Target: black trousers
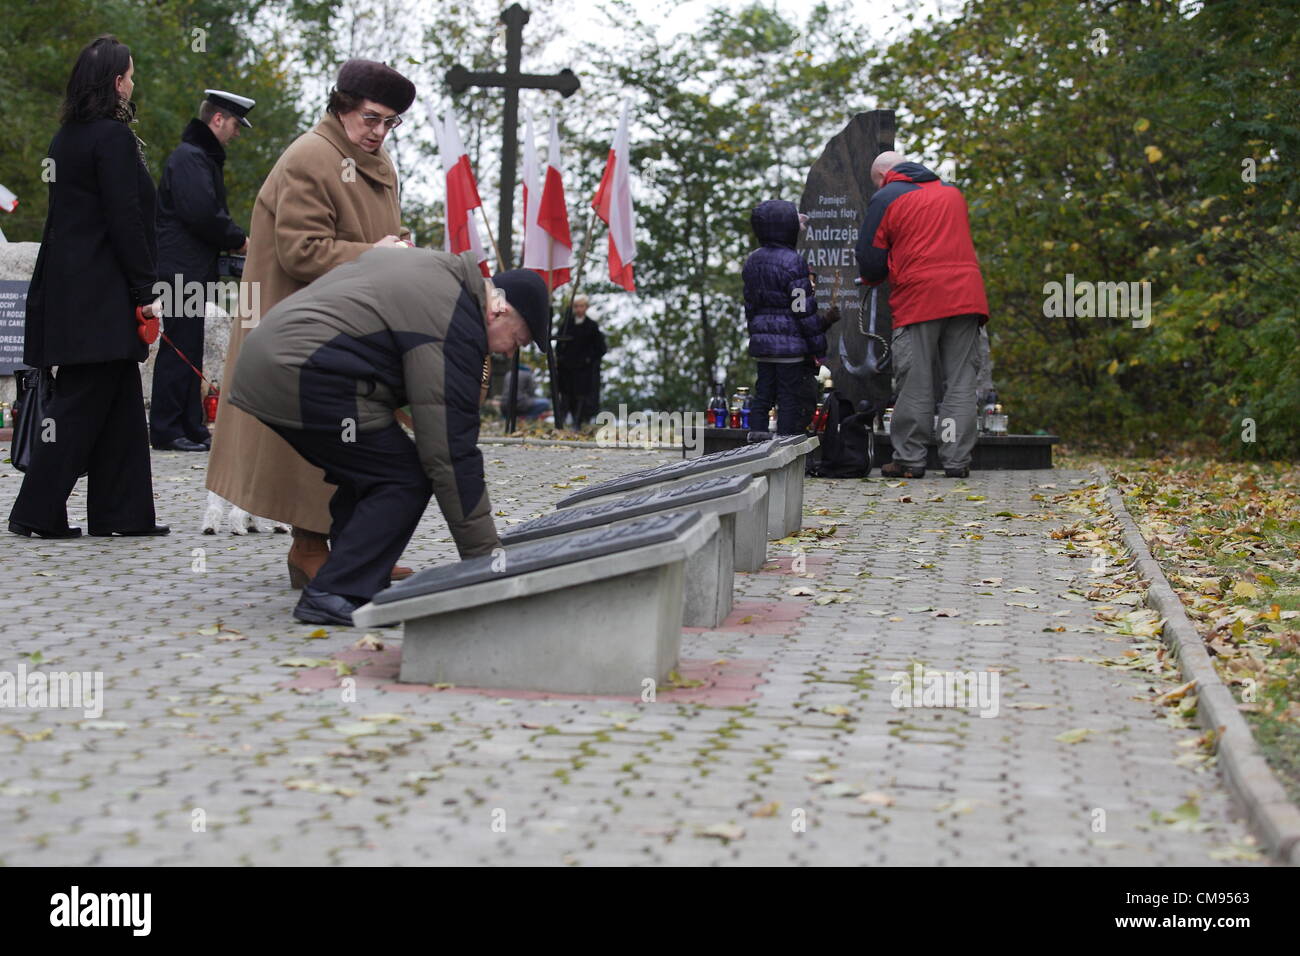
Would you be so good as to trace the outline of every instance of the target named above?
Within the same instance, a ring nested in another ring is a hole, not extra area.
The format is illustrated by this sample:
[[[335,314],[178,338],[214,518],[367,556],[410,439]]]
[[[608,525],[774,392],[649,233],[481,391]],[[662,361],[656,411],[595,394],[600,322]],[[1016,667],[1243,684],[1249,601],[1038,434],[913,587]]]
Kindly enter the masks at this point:
[[[598,414],[599,369],[591,366],[577,367],[558,367],[556,371],[556,385],[557,407],[555,413],[556,427],[563,427],[566,418],[572,414],[575,428],[580,428]]]
[[[58,530],[68,527],[66,501],[82,473],[87,475],[87,513],[89,531],[137,531],[154,527],[155,517],[150,458],[139,363],[124,361],[58,367],[43,437],[34,447],[31,461],[9,519],[43,530]]]
[[[312,588],[367,601],[387,586],[392,569],[412,537],[432,495],[432,485],[419,460],[415,444],[395,422],[378,431],[357,433],[353,442],[344,442],[339,431],[310,431],[285,428],[267,423],[310,463],[324,471],[326,481],[338,487],[331,499],[330,555],[311,583]]]
[[[204,345],[204,317],[177,316],[164,319],[164,331],[176,348],[162,340],[155,361],[150,410],[150,439],[157,446],[182,437],[200,443],[209,441],[211,436],[205,420],[201,397],[201,382],[198,375],[177,354],[176,347],[180,349],[193,365],[201,371]]]
[[[798,363],[765,362],[760,360],[757,364],[757,382],[751,405],[750,430],[766,431],[771,407],[777,406],[777,433],[784,435],[801,434],[807,430],[818,400],[818,393],[814,362],[810,360]]]

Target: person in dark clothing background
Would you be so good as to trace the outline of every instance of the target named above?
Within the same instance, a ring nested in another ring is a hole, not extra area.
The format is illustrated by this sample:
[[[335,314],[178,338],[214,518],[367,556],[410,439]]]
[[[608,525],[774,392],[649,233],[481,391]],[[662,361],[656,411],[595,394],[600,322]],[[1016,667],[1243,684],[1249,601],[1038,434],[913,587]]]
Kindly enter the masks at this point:
[[[571,308],[565,317],[556,341],[556,397],[555,426],[565,427],[566,420],[571,414],[575,429],[579,429],[599,413],[601,361],[607,350],[606,340],[597,323],[588,314],[589,302],[587,296],[580,294],[574,297]]]
[[[516,395],[516,414],[521,419],[539,419],[552,409],[550,399],[538,396],[535,376],[532,369],[518,360],[516,354],[517,370]],[[497,411],[506,409],[508,396],[503,394],[493,399],[493,405]],[[504,377],[504,384],[508,389],[509,375]]]
[[[761,246],[746,259],[742,272],[750,354],[757,360],[757,379],[750,415],[751,428],[765,431],[772,406],[777,405],[777,433],[783,435],[804,433],[810,423],[818,398],[816,378],[817,359],[827,354],[826,330],[841,316],[834,307],[823,316],[818,313],[810,270],[805,258],[796,251],[800,222],[797,208],[789,201],[770,200],[759,203],[751,213],[751,225]]]
[[[9,518],[9,530],[22,536],[77,537],[82,531],[67,524],[67,500],[81,474],[88,474],[87,515],[90,535],[147,535],[168,533],[168,528],[156,525],[149,450],[139,364],[147,358],[148,347],[138,333],[137,308],[147,317],[157,316],[161,307],[156,301],[155,188],[143,156],[143,146],[132,130],[134,65],[128,47],[111,36],[100,36],[81,50],[68,82],[60,126],[48,149],[56,172],[50,183],[48,213],[28,296],[25,325],[24,362],[37,369],[58,366],[42,432]]]
[[[248,238],[228,213],[223,172],[227,145],[239,135],[241,127],[252,127],[246,115],[256,103],[251,99],[218,90],[206,90],[197,118],[191,120],[182,135],[182,142],[168,157],[158,188],[158,269],[162,282],[174,284],[171,299],[175,304],[163,328],[172,344],[163,341],[155,362],[150,413],[150,436],[154,448],[182,451],[206,451],[211,441],[202,408],[199,377],[185,359],[201,372],[204,343],[205,310],[190,307],[199,301],[185,293],[188,282],[209,283],[218,279],[217,259],[220,252],[245,252]]]

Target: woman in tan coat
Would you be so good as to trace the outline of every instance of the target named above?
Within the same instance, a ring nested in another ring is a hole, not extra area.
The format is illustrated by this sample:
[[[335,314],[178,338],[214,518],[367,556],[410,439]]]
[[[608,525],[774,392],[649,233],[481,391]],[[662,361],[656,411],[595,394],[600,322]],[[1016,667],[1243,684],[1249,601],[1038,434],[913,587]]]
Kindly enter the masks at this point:
[[[291,586],[301,589],[328,557],[329,502],[335,488],[325,482],[323,472],[307,463],[290,445],[255,418],[229,405],[226,400],[242,343],[263,313],[336,266],[355,259],[370,247],[402,245],[408,232],[401,227],[397,173],[381,143],[414,100],[415,86],[397,72],[375,61],[351,60],[343,65],[321,123],[289,145],[259,191],[253,212],[243,282],[254,284],[240,296],[252,309],[232,326],[219,410],[207,475],[207,488],[250,513],[293,525],[293,542],[288,559]],[[394,568],[394,578],[410,575],[409,569]]]

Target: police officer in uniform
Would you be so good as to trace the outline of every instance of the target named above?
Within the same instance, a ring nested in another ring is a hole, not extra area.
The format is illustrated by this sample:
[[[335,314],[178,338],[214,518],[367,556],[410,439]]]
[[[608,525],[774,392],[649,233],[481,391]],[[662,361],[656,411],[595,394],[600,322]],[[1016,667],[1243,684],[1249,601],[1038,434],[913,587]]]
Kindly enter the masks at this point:
[[[161,342],[154,370],[150,419],[150,436],[154,449],[206,452],[212,443],[202,410],[200,380],[194,369],[202,371],[204,313],[192,307],[199,299],[185,294],[187,282],[209,283],[218,279],[217,257],[223,252],[244,253],[247,248],[247,235],[229,216],[223,175],[226,145],[239,135],[241,128],[252,128],[247,116],[256,101],[227,92],[208,89],[196,119],[191,120],[183,133],[181,144],[169,155],[159,185],[157,227],[159,280],[172,285],[172,310],[164,319],[164,330],[172,344]]]

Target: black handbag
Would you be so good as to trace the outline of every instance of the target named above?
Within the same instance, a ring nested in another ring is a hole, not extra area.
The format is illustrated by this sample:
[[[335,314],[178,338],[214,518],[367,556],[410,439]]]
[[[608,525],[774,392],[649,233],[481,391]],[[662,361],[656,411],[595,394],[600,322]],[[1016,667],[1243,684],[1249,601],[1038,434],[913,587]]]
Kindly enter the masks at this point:
[[[805,460],[806,475],[823,478],[860,478],[868,476],[872,469],[874,454],[874,436],[871,425],[874,415],[869,411],[855,413],[851,402],[833,390],[827,397],[828,419],[819,447]]]
[[[50,368],[26,368],[16,371],[17,391],[13,407],[14,419],[13,436],[11,446],[11,460],[15,468],[21,472],[27,472],[31,462],[35,446],[40,439],[40,430],[53,400],[54,378]]]

